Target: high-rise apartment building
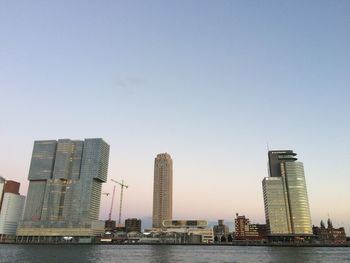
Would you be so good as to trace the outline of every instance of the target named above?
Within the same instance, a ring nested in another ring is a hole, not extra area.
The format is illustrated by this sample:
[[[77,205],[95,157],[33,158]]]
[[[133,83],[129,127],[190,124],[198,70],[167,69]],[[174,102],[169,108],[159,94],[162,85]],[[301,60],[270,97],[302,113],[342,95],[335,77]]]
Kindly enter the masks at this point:
[[[152,224],[154,228],[163,228],[163,220],[172,220],[172,206],[173,172],[173,163],[171,158],[168,153],[163,153],[158,155],[155,159],[154,168],[153,208]]]
[[[290,150],[279,150],[277,151],[269,151],[268,155],[269,159],[269,177],[264,178],[262,182],[264,198],[265,213],[267,228],[270,235],[311,235],[312,233],[311,219],[307,191],[304,173],[303,163],[297,161],[296,155],[297,154]]]
[[[40,232],[41,236],[60,235],[69,235],[71,236],[79,234],[79,229],[92,230],[96,227],[102,230],[105,227],[103,222],[99,223],[97,222],[99,214],[102,184],[106,182],[107,178],[109,155],[109,145],[101,139],[85,139],[84,141],[65,139],[57,140],[35,141],[28,178],[30,182],[25,210],[23,223],[19,229],[17,234],[20,236],[25,236]],[[81,236],[90,235],[92,231],[85,231]],[[56,229],[53,234],[52,229]]]
[[[19,194],[19,189],[20,183],[13,181],[6,181],[4,178],[0,177],[0,241],[10,239],[14,239],[18,223],[20,220],[22,215],[24,203],[25,201],[25,197]]]

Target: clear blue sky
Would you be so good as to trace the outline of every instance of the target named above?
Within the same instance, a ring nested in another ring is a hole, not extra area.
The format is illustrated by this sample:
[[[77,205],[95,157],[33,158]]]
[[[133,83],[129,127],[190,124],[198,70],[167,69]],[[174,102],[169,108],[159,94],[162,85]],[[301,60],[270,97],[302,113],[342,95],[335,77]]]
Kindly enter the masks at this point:
[[[27,192],[27,177],[34,139],[43,139],[103,137],[111,146],[109,178],[124,179],[130,186],[125,195],[125,217],[140,217],[150,215],[152,210],[153,164],[156,153],[169,152],[174,160],[174,216],[178,218],[233,219],[236,212],[246,215],[256,222],[264,222],[261,181],[267,174],[267,142],[271,149],[293,149],[304,163],[313,223],[318,224],[330,214],[335,226],[346,225],[346,231],[350,234],[350,39],[350,1],[117,1],[13,1],[1,0],[0,5],[0,79],[1,101],[0,174],[6,178],[22,182],[22,194]],[[103,197],[102,219],[107,216],[110,199]],[[108,183],[103,190],[111,192],[112,185]]]

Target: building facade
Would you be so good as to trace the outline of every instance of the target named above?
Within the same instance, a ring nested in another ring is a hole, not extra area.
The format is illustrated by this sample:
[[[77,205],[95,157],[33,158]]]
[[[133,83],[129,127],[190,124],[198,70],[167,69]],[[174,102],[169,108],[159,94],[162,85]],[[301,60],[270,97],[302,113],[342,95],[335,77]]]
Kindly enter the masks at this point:
[[[268,155],[269,159],[269,177],[264,178],[262,183],[263,189],[266,224],[269,235],[312,235],[311,219],[307,191],[304,173],[303,163],[297,161],[296,155],[298,155],[290,150],[280,150],[278,151],[269,151]]]
[[[125,229],[126,233],[133,232],[137,232],[141,233],[141,219],[133,218],[129,218],[125,220]]]
[[[249,219],[244,216],[239,216],[237,212],[235,220],[235,239],[242,240],[240,239],[245,239],[245,233],[247,229],[248,231],[249,223]]]
[[[97,222],[99,215],[102,183],[106,182],[107,178],[109,155],[109,145],[101,139],[86,139],[82,141],[66,139],[58,139],[60,140],[35,141],[28,178],[29,182],[28,196],[25,208],[23,221],[17,232],[17,236],[29,236],[37,234],[39,236],[69,235],[70,236],[77,235],[81,229],[81,236],[95,235],[97,232],[104,231],[104,222]]]
[[[235,240],[260,240],[265,238],[266,236],[266,225],[260,224],[250,224],[250,220],[243,215],[244,216],[239,216],[237,212],[235,220]]]
[[[154,176],[153,199],[153,207],[152,226],[155,228],[161,228],[164,226],[162,224],[164,220],[172,220],[172,208],[173,178],[173,163],[171,158],[168,153],[157,154],[157,157],[155,158],[154,169]]]
[[[316,237],[317,240],[322,243],[329,244],[345,244],[346,242],[346,235],[344,227],[336,228],[333,227],[333,222],[329,219],[327,221],[327,227],[325,227],[325,225],[323,221],[321,221],[320,226],[321,227],[315,226],[313,226],[313,233]]]
[[[18,224],[22,216],[25,199],[25,197],[20,195],[19,192],[20,183],[13,181],[6,181],[4,178],[0,177],[0,241],[7,241],[10,239],[14,240]]]
[[[226,241],[229,234],[229,227],[224,224],[224,220],[220,219],[219,221],[218,219],[218,225],[214,225],[213,229],[214,239],[219,241],[224,240]]]
[[[208,222],[205,220],[164,220],[163,223],[166,229],[166,233],[174,236],[176,242],[189,243],[204,243],[209,244],[214,242],[213,228],[208,228]]]
[[[159,228],[145,229],[144,236],[139,242],[144,243],[164,243],[171,244],[169,243],[188,244],[200,244],[204,243],[209,244],[214,242],[213,229],[208,227],[208,222],[205,220],[164,220],[163,222],[164,228]]]

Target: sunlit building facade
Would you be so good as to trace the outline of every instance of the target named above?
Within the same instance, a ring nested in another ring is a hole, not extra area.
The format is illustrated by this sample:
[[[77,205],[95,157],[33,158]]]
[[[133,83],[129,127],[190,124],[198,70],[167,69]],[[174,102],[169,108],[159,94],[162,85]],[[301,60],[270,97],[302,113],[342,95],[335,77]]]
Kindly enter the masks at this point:
[[[155,228],[161,228],[164,226],[162,224],[164,220],[172,220],[172,203],[173,183],[173,163],[171,157],[168,153],[157,154],[157,157],[155,158],[154,169],[153,206],[152,226]]]
[[[284,151],[269,151],[269,177],[264,178],[262,183],[264,198],[265,213],[267,228],[270,235],[311,235],[312,231],[311,218],[304,172],[303,164],[297,161],[296,154],[290,150],[286,150]]]
[[[19,192],[20,183],[13,181],[6,181],[4,178],[0,177],[0,241],[7,241],[15,238],[16,230],[19,222],[22,216],[25,199],[25,196],[20,195]]]

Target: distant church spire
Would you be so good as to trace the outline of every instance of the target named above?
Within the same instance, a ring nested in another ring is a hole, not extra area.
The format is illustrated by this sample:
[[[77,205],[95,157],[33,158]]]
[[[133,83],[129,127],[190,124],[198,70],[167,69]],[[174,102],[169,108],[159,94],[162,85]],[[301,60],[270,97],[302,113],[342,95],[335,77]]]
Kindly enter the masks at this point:
[[[321,229],[325,229],[325,225],[322,219],[320,223]]]
[[[327,223],[329,229],[333,228],[333,226],[332,222],[330,218],[328,218]]]

